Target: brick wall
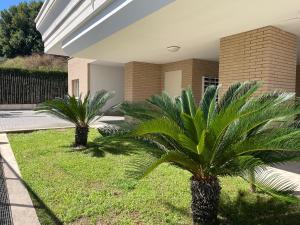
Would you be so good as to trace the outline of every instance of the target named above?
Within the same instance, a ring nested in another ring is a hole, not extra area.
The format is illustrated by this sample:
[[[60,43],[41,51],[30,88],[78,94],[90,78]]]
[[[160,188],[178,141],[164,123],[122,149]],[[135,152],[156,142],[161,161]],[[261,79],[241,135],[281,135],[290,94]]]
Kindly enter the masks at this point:
[[[296,96],[300,97],[300,65],[297,65],[296,76]]]
[[[133,62],[132,62],[125,64],[124,69],[124,100],[127,101],[133,101],[133,68]]]
[[[83,95],[87,94],[89,90],[89,63],[93,60],[78,58],[71,58],[68,62],[68,92],[71,96],[72,94],[72,80],[79,79],[79,92]]]
[[[209,61],[197,59],[189,59],[181,61],[164,64],[155,64],[140,62],[132,62],[125,64],[124,73],[125,78],[124,81],[124,99],[128,101],[142,101],[156,94],[161,94],[164,88],[164,76],[165,72],[180,70],[182,71],[182,88],[186,88],[190,87],[192,88],[197,101],[199,101],[202,93],[202,76],[218,76],[218,62]],[[92,60],[77,58],[73,58],[68,61],[68,90],[69,94],[72,94],[72,80],[79,79],[79,91],[84,95],[89,91],[90,71],[90,64]]]
[[[254,80],[258,80],[262,82],[263,86],[260,90],[263,92],[278,89],[293,92],[295,91],[296,73],[296,36],[292,34],[271,26],[258,29],[230,36],[222,38],[220,44],[220,63],[219,78],[222,85],[222,90],[226,90],[230,84],[239,81]]]
[[[130,62],[125,65],[125,100],[130,101],[142,101],[151,96],[157,94],[161,94],[164,88],[164,74],[167,72],[175,71],[179,70],[182,71],[182,83],[181,87],[186,88],[190,87],[192,88],[197,101],[199,101],[202,93],[202,76],[211,76],[218,77],[218,62],[209,61],[197,59],[190,59],[181,61],[164,64],[156,64],[137,62]]]
[[[140,62],[130,62],[125,65],[125,94],[124,98],[128,101],[136,101],[134,102],[142,101],[148,98],[153,95],[160,94],[162,91],[162,82],[161,69],[161,65],[157,64],[146,63]]]

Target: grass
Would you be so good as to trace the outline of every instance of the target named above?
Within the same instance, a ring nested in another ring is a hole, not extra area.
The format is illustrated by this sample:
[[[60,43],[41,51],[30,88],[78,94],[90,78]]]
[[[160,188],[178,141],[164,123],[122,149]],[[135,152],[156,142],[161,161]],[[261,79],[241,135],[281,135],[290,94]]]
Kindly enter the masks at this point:
[[[168,165],[161,166],[149,176],[139,181],[128,179],[125,174],[126,165],[139,154],[147,156],[149,149],[144,149],[134,142],[125,142],[113,143],[108,137],[97,142],[100,146],[90,143],[90,148],[79,151],[69,147],[73,140],[73,129],[61,130],[41,131],[23,134],[10,134],[9,139],[20,167],[23,178],[30,192],[42,225],[53,224],[59,224],[86,225],[90,224],[105,225],[111,224],[128,225],[192,224],[190,212],[190,202],[189,179],[190,175],[186,172]],[[219,216],[224,224],[264,224],[268,225],[287,224],[299,224],[300,216],[300,206],[281,202],[261,194],[249,194],[248,185],[241,179],[229,177],[221,179],[222,187],[222,199]],[[99,136],[96,130],[91,130],[89,140],[93,140]]]

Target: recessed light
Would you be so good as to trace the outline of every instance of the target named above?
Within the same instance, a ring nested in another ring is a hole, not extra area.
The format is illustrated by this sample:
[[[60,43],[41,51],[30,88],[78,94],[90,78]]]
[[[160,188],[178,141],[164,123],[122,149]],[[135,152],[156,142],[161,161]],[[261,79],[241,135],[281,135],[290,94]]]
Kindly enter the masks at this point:
[[[168,46],[167,49],[169,52],[176,52],[180,50],[180,47],[178,46]]]

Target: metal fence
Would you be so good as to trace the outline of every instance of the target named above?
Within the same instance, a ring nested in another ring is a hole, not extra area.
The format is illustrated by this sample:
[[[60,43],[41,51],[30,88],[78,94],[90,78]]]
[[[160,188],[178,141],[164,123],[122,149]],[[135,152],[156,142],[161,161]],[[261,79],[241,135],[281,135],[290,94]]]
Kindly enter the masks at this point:
[[[56,97],[63,97],[67,92],[67,72],[51,71],[35,71],[19,69],[0,68],[0,104],[37,104]]]

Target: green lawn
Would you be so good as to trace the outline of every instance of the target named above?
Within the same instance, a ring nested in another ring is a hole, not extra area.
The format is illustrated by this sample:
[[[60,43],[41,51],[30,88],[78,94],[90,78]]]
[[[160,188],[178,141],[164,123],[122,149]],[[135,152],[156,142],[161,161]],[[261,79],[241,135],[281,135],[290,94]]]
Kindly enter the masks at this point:
[[[112,143],[109,138],[100,141],[101,147],[90,144],[91,148],[84,150],[75,150],[69,147],[73,140],[73,129],[63,130],[42,131],[23,134],[10,134],[9,139],[20,167],[23,178],[33,198],[41,224],[93,224],[102,225],[115,224],[119,225],[126,224],[146,225],[175,224],[191,224],[190,206],[189,177],[188,173],[171,166],[163,165],[146,178],[140,181],[128,179],[125,174],[125,170],[129,162],[140,154],[147,156],[147,150],[140,148],[139,143],[130,143],[126,142]],[[222,202],[220,208],[220,217],[224,224],[273,224],[299,224],[300,218],[300,206],[283,203],[262,194],[257,195],[248,193],[248,185],[238,178],[225,178],[221,180],[222,186]],[[90,135],[90,142],[99,136],[96,130],[91,130]]]

